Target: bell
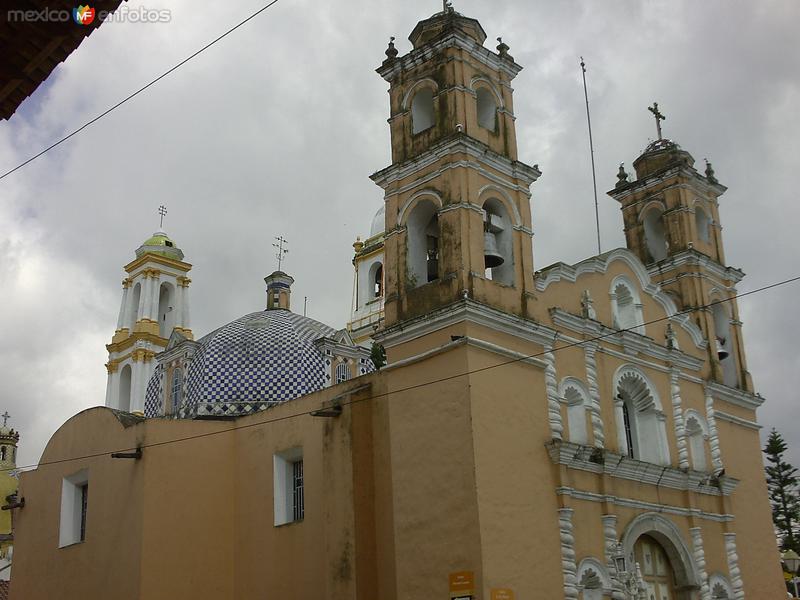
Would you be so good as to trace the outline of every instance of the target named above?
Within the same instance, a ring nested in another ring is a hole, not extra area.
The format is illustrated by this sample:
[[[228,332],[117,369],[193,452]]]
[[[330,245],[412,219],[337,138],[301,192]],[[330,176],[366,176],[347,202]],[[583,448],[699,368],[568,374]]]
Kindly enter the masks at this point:
[[[504,259],[497,247],[496,237],[495,234],[489,231],[485,231],[484,236],[484,248],[485,268],[494,268],[504,264]]]
[[[723,360],[729,356],[729,353],[726,346],[726,342],[725,338],[721,338],[717,337],[717,348],[718,358],[720,361]]]

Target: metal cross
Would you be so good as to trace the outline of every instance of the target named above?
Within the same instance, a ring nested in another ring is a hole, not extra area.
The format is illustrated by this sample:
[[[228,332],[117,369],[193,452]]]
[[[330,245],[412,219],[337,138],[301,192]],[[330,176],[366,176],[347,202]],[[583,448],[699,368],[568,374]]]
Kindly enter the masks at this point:
[[[163,228],[163,220],[164,216],[168,213],[167,209],[164,205],[160,205],[158,209],[158,213],[160,214],[160,228]]]
[[[667,118],[659,111],[658,104],[654,102],[653,106],[647,108],[654,116],[656,121],[658,138],[659,140],[663,139],[662,134],[661,125],[661,121]]]
[[[3,426],[6,427],[7,423],[7,421],[10,417],[9,413],[6,410],[3,415],[0,415],[1,416],[2,416],[4,421]]]
[[[284,248],[284,244],[288,244],[288,241],[281,236],[276,236],[275,238],[278,243],[271,244],[277,249],[276,257],[278,262],[278,271],[281,271],[281,265],[285,254],[288,254],[289,250]]]

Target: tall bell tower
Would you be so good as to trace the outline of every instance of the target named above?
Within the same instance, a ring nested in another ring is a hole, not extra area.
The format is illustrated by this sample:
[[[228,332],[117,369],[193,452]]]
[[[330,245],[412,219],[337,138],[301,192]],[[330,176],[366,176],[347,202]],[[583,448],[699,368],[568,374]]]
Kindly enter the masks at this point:
[[[190,326],[189,297],[189,273],[191,265],[183,261],[184,254],[164,231],[158,230],[136,250],[136,258],[124,267],[127,277],[122,281],[123,293],[116,331],[108,347],[109,359],[106,365],[108,372],[106,406],[130,412],[143,412],[147,382],[155,368],[154,355],[166,349],[170,336],[177,335],[187,339],[194,339]]]
[[[378,72],[389,84],[392,164],[371,177],[385,192],[385,328],[468,297],[508,312],[525,316],[532,312],[533,286],[532,234],[529,186],[540,176],[539,169],[518,161],[511,82],[521,70],[501,40],[495,52],[482,46],[487,36],[478,21],[459,14],[446,4],[444,10],[418,23],[408,38],[414,49],[400,57],[392,39]]]
[[[651,143],[633,163],[635,178],[632,182],[621,164],[616,187],[608,193],[621,204],[627,245],[646,266],[653,280],[669,293],[681,310],[697,308],[694,317],[709,342],[710,369],[709,378],[730,387],[753,391],[751,378],[747,370],[734,286],[745,276],[741,270],[725,265],[719,210],[719,197],[728,189],[717,180],[711,164],[707,162],[703,175],[696,170],[694,157],[676,143],[662,136],[661,121],[665,118],[655,103],[650,109],[656,119],[658,139]]]

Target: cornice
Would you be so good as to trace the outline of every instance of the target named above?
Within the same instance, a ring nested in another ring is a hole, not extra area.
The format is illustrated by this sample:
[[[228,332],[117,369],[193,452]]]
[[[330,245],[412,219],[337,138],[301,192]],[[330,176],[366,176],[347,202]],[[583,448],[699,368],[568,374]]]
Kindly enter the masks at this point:
[[[757,422],[745,419],[719,410],[714,410],[715,419],[724,421],[749,429],[758,431],[758,430],[762,429],[762,425],[758,424]]]
[[[682,176],[691,179],[691,185],[687,181],[676,182],[678,186],[700,191],[707,194],[712,194],[716,197],[721,195],[728,189],[724,185],[711,183],[693,168],[685,165],[675,165],[666,167],[660,171],[611,190],[606,193],[620,202],[641,191],[650,191],[662,185],[669,179]]]
[[[447,48],[453,47],[461,49],[486,66],[504,73],[512,80],[523,68],[512,60],[503,58],[483,46],[467,35],[457,30],[448,33],[394,60],[387,60],[375,70],[387,81],[391,83],[400,72],[409,70],[419,66],[430,60]]]
[[[130,274],[137,269],[150,263],[154,263],[165,266],[172,267],[181,272],[187,272],[191,270],[192,266],[191,264],[181,261],[172,259],[155,254],[150,253],[146,253],[124,266],[124,270]]]
[[[742,280],[745,274],[742,270],[734,267],[727,267],[717,262],[708,256],[693,249],[679,252],[647,267],[648,273],[652,276],[674,270],[680,267],[696,267],[701,268],[720,279],[720,283],[725,280],[733,281],[735,284]]]
[[[754,411],[762,405],[765,400],[762,396],[746,391],[730,387],[720,383],[709,381],[706,385],[707,390],[710,392],[713,398],[727,402],[736,406]]]
[[[704,360],[692,356],[678,349],[671,349],[657,343],[653,338],[631,331],[622,331],[611,328],[598,321],[570,313],[562,309],[555,307],[549,309],[553,324],[567,329],[582,335],[587,335],[591,338],[600,338],[596,342],[606,341],[622,347],[625,354],[634,356],[642,354],[687,370],[698,371],[704,366]]]
[[[541,173],[537,166],[532,167],[520,161],[511,159],[490,149],[486,144],[463,133],[456,133],[440,141],[418,156],[403,162],[393,164],[371,175],[371,179],[378,185],[385,189],[392,183],[402,180],[452,154],[464,153],[490,166],[505,176],[521,180],[528,186],[537,180]],[[473,166],[468,161],[461,161],[462,166]],[[515,185],[509,183],[510,188]]]
[[[730,496],[740,481],[724,475],[717,477],[710,473],[654,464],[637,460],[603,449],[581,445],[561,440],[554,439],[545,444],[553,464],[561,464],[573,469],[600,474],[644,484],[717,496]]]

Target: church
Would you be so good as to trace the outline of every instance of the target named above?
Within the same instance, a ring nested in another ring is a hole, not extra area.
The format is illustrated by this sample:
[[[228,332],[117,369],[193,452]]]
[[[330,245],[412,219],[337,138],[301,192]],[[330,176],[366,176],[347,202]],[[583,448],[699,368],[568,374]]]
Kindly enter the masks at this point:
[[[189,264],[175,241],[161,229],[143,243],[125,268],[120,316],[109,346],[106,404],[74,415],[51,437],[37,469],[21,475],[16,521],[13,599],[257,598],[407,600],[422,598],[613,600],[777,599],[786,597],[764,476],[755,411],[765,400],[752,389],[735,296],[743,272],[725,264],[719,201],[726,189],[709,163],[699,170],[691,153],[659,135],[618,177],[609,195],[620,204],[627,246],[571,264],[537,265],[534,260],[532,203],[541,169],[518,158],[512,82],[521,69],[504,43],[491,50],[480,22],[446,7],[418,23],[409,36],[411,50],[402,56],[392,39],[376,72],[388,83],[392,164],[371,175],[385,198],[364,239],[354,243],[355,290],[349,324],[341,330],[300,315],[291,302],[292,277],[279,269],[266,278],[266,306],[195,339],[190,323]],[[385,364],[374,359],[373,345],[385,349]]]

